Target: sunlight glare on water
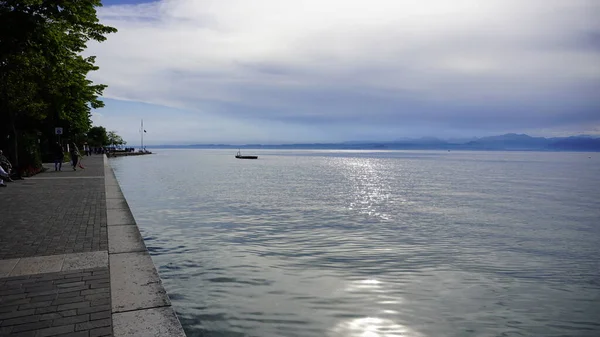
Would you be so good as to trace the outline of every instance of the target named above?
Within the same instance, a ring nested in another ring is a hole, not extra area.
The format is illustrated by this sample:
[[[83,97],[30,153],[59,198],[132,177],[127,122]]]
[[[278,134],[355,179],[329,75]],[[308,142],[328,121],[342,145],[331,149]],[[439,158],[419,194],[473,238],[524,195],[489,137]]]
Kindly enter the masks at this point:
[[[600,156],[577,153],[388,151],[255,151],[260,159],[252,161],[236,160],[230,150],[157,150],[155,155],[110,160],[164,284],[188,336],[216,337],[427,336],[600,336],[600,244]]]

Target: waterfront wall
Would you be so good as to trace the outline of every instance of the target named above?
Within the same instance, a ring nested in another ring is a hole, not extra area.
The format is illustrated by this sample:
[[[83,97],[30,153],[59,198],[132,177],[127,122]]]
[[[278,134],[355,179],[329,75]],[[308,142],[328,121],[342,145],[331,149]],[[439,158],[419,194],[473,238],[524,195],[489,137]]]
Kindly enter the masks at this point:
[[[172,307],[171,303],[149,253],[146,247],[137,225],[106,156],[104,156],[104,170],[107,214],[109,268],[110,274],[112,313],[114,336],[165,336],[184,337],[185,333]]]

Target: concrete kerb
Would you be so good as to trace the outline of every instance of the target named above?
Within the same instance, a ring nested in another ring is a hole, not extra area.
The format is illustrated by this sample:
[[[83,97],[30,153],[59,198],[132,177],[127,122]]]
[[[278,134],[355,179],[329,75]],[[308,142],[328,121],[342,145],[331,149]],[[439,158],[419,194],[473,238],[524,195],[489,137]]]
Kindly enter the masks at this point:
[[[152,262],[150,255],[146,252],[135,252],[131,253],[110,254],[112,312],[114,313],[169,306],[171,305],[170,301],[163,287],[159,276]]]
[[[185,333],[173,309],[158,273],[146,248],[141,235],[106,156],[104,156],[108,235],[113,331],[114,337],[133,336],[171,336],[184,337]]]
[[[147,249],[136,225],[115,225],[108,227],[109,253],[113,254],[135,252],[145,252]]]
[[[61,272],[104,267],[108,266],[108,251],[95,251],[89,252],[63,254],[44,256],[27,257],[14,259],[0,260],[0,277],[12,277],[37,274]]]
[[[119,331],[121,336],[134,337],[134,336],[147,337],[178,336],[184,334],[177,317],[169,307],[161,308],[148,309],[130,312],[119,313],[113,315],[113,326],[115,331]]]

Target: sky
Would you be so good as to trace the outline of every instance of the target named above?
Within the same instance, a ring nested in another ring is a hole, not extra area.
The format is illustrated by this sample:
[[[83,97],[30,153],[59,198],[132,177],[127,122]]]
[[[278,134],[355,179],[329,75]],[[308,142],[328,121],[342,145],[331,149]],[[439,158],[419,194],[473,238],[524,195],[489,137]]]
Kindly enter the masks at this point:
[[[255,143],[333,142],[359,140],[392,140],[410,137],[431,137],[450,138],[494,135],[512,132],[541,136],[559,136],[583,134],[600,135],[600,19],[600,1],[590,0],[326,0],[165,0],[152,2],[135,0],[105,0],[98,13],[101,22],[120,30],[101,43],[89,43],[86,54],[97,56],[98,71],[90,74],[92,81],[109,85],[102,96],[106,106],[93,112],[93,123],[118,132],[130,145],[139,144],[141,118],[147,131],[144,140],[146,144]]]

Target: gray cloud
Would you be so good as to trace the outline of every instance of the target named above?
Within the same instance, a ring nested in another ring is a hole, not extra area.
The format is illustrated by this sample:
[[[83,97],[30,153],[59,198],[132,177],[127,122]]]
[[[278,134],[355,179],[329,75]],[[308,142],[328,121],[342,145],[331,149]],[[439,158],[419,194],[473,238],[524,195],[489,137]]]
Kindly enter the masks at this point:
[[[373,130],[374,134],[415,131],[452,134],[479,131],[485,133],[531,129],[557,130],[568,129],[594,130],[600,125],[600,33],[600,3],[580,0],[485,1],[313,1],[292,2],[267,0],[249,2],[238,0],[172,0],[134,6],[111,6],[99,11],[103,20],[121,31],[103,44],[89,46],[102,68],[93,79],[110,85],[105,96],[197,111],[210,121],[212,116],[255,126],[262,132],[273,132],[263,127],[269,121],[289,130],[306,126],[324,134],[335,129],[340,136],[357,134],[356,129]]]

